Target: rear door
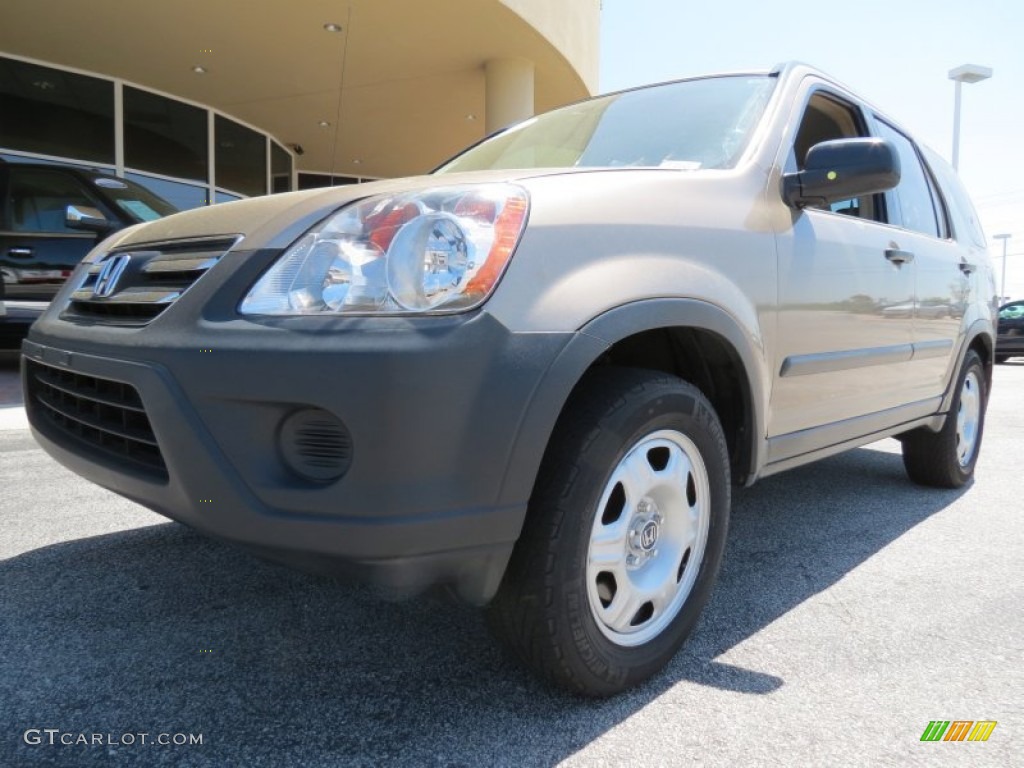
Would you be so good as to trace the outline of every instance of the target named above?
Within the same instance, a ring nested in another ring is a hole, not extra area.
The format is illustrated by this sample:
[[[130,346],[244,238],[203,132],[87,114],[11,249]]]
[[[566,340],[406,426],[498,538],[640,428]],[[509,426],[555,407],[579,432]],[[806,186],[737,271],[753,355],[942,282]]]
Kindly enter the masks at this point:
[[[68,228],[65,224],[65,209],[70,204],[91,206],[102,210],[111,220],[115,219],[109,208],[76,177],[58,168],[51,169],[8,165],[0,181],[3,191],[3,217],[0,223],[0,268],[3,272],[7,300],[50,301],[73,269],[97,242],[97,235]]]
[[[883,118],[875,120],[875,133],[893,144],[900,156],[901,178],[899,185],[891,192],[893,223],[900,227],[899,241],[916,265],[916,301],[914,306],[912,376],[906,391],[907,400],[924,400],[942,395],[952,375],[966,308],[972,299],[974,266],[981,258],[972,258],[969,248],[953,239],[946,204],[918,148],[908,136]]]

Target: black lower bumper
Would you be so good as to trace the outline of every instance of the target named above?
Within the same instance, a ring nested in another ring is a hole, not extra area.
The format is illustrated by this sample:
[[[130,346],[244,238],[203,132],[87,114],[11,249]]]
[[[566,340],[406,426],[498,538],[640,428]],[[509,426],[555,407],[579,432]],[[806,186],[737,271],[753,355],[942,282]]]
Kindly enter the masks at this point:
[[[512,334],[485,313],[467,318],[367,322],[361,329],[313,334],[241,321],[191,334],[133,336],[96,327],[90,337],[64,338],[39,325],[22,347],[27,415],[37,439],[49,453],[78,474],[173,519],[299,565],[316,568],[340,564],[393,591],[414,592],[434,583],[452,583],[467,600],[481,603],[494,594],[522,524],[531,487],[520,479],[532,474],[510,467],[519,432],[537,385],[571,336],[564,334]],[[295,413],[312,410],[329,414],[345,427],[351,452],[343,476],[328,482],[312,480],[290,469],[281,426]],[[152,441],[156,458],[132,447],[148,446]]]

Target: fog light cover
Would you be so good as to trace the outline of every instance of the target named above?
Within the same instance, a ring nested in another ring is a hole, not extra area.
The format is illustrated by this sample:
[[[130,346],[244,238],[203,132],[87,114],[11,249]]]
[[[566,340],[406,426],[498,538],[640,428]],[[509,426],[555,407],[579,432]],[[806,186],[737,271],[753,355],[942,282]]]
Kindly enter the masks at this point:
[[[330,483],[340,478],[347,472],[352,460],[352,442],[350,433],[342,422],[332,414],[322,409],[305,408],[289,415],[282,423],[278,435],[280,454],[285,465],[301,478],[318,483]]]

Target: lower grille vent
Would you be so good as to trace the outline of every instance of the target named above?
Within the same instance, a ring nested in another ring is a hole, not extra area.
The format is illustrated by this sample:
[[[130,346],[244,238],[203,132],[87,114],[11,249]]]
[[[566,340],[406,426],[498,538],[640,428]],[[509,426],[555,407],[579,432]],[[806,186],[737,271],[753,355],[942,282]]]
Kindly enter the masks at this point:
[[[27,401],[33,415],[55,430],[91,451],[97,452],[111,460],[166,479],[166,466],[138,392],[129,384],[79,373],[29,360]]]

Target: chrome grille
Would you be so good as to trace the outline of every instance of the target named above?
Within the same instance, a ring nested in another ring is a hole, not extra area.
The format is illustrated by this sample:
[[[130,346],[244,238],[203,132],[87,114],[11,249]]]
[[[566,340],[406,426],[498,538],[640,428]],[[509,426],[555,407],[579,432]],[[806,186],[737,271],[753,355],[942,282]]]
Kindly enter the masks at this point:
[[[135,248],[125,248],[112,251],[90,267],[84,281],[73,293],[61,317],[68,320],[82,320],[107,324],[140,325],[148,323],[172,304],[226,253],[238,241],[236,236],[213,239],[178,241]]]
[[[27,403],[37,421],[81,445],[91,454],[100,454],[115,462],[161,478],[167,479],[166,466],[138,392],[130,384],[87,375],[27,360],[28,374]]]

